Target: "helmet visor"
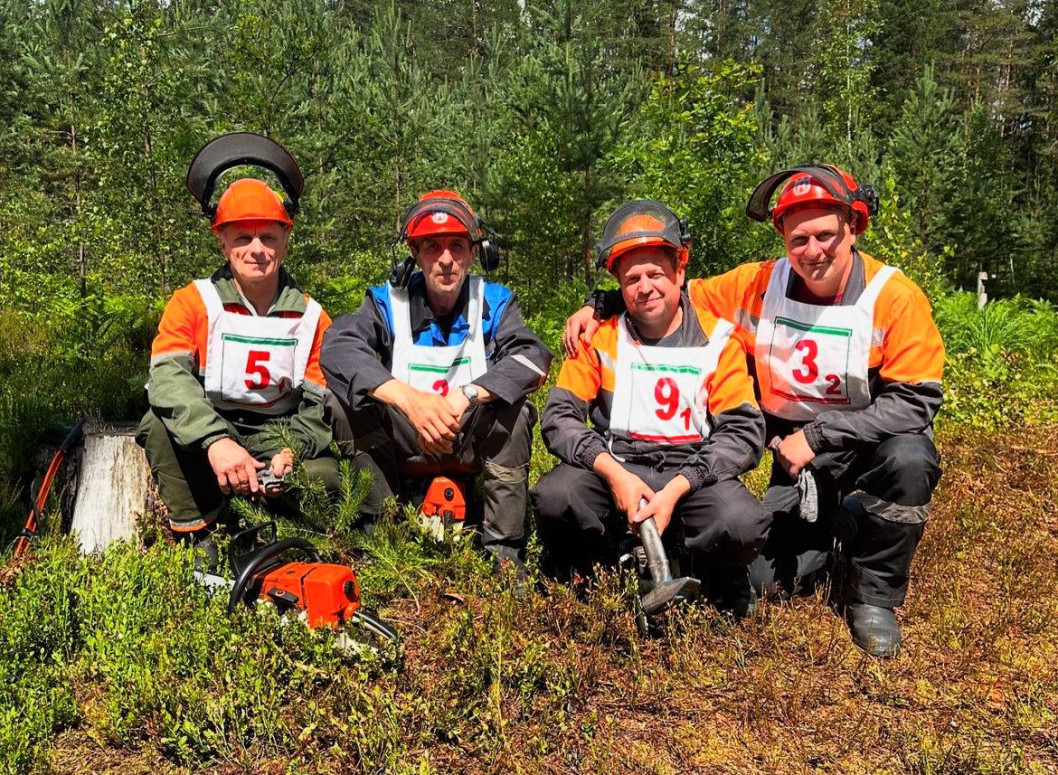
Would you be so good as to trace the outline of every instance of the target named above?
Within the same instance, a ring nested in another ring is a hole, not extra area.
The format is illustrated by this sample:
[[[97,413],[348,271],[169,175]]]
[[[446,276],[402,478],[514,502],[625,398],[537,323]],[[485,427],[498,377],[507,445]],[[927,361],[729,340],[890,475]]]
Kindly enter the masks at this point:
[[[685,233],[678,218],[666,207],[656,202],[648,200],[637,200],[621,206],[609,219],[597,248],[597,267],[611,269],[613,261],[623,253],[636,247],[647,245],[667,246],[677,251],[686,245]]]

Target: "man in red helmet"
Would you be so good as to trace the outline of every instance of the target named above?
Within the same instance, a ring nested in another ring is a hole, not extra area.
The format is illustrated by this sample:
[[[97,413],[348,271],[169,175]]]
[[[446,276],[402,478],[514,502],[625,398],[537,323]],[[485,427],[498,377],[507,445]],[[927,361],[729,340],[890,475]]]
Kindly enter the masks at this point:
[[[266,472],[282,478],[293,470],[296,451],[277,442],[272,425],[282,419],[295,441],[306,474],[322,480],[330,490],[338,489],[338,461],[327,451],[333,435],[324,412],[325,381],[318,362],[322,340],[330,319],[317,302],[299,289],[282,266],[288,251],[293,208],[264,182],[246,177],[232,182],[220,197],[210,223],[226,261],[211,277],[192,282],[175,292],[165,308],[153,346],[148,386],[149,410],[140,424],[137,440],[143,445],[163,501],[169,507],[171,527],[203,550],[209,563],[217,561],[211,533],[229,522],[229,495],[273,495],[263,487],[258,477]]]
[[[903,603],[912,560],[928,516],[930,499],[940,475],[939,456],[932,442],[932,422],[942,402],[943,346],[924,293],[900,272],[857,250],[855,244],[874,211],[873,191],[834,166],[818,165],[781,171],[755,189],[746,212],[757,221],[769,218],[785,240],[787,256],[779,260],[745,264],[715,278],[690,281],[689,295],[694,305],[734,319],[748,353],[775,458],[770,485],[763,504],[774,520],[766,544],[751,569],[755,585],[762,592],[790,594],[807,589],[822,569],[832,568],[836,593],[856,644],[875,656],[896,656],[903,642],[894,609]],[[572,347],[592,312],[585,307],[568,324],[566,344]],[[769,211],[772,195],[782,185],[775,207]]]
[[[763,544],[768,522],[760,503],[736,477],[757,466],[764,446],[764,421],[754,396],[743,349],[731,323],[693,305],[682,290],[690,237],[674,214],[661,203],[638,199],[621,207],[610,217],[598,250],[598,263],[618,278],[627,313],[606,318],[586,347],[564,363],[556,386],[550,391],[541,426],[545,445],[562,462],[539,480],[532,495],[541,539],[555,573],[589,573],[595,564],[613,564],[630,531],[651,516],[666,542],[700,560],[708,593],[717,606],[743,617],[753,605],[747,566]]]
[[[470,271],[478,257],[487,270],[495,268],[497,257],[474,210],[454,191],[430,191],[406,211],[395,244],[406,240],[412,256],[395,266],[389,282],[369,289],[358,312],[338,318],[325,338],[321,362],[329,384],[347,413],[358,462],[374,473],[373,486],[362,511],[369,526],[381,511],[384,498],[400,494],[400,475],[473,474],[482,470],[485,501],[481,534],[483,546],[498,560],[509,560],[522,567],[531,432],[537,416],[528,395],[544,384],[552,356],[537,336],[525,326],[515,295],[505,286],[486,281]]]

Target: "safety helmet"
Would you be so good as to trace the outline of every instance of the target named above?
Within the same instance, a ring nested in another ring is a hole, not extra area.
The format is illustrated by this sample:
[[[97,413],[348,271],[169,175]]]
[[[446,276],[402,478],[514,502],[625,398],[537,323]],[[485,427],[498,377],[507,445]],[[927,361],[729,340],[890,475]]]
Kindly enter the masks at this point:
[[[409,240],[444,234],[464,235],[472,241],[476,241],[480,234],[477,216],[467,202],[455,192],[448,190],[433,190],[422,195],[417,204],[410,208],[405,217],[405,237]]]
[[[846,171],[833,165],[819,164],[796,167],[774,174],[756,187],[747,206],[747,215],[754,220],[763,221],[770,215],[773,226],[780,234],[784,234],[783,222],[786,215],[797,210],[808,208],[837,208],[851,215],[851,227],[854,234],[861,234],[868,228],[870,217],[876,213],[878,208],[877,192],[871,185],[861,185]],[[774,190],[785,181],[774,208],[768,211],[768,205]]]
[[[647,246],[659,246],[675,251],[678,266],[685,266],[689,256],[689,247],[693,241],[685,219],[680,219],[667,207],[659,202],[651,200],[634,200],[623,205],[612,214],[605,225],[602,237],[596,248],[596,266],[614,273],[614,264],[621,255],[636,248]]]
[[[294,225],[281,196],[262,181],[251,178],[244,178],[232,182],[218,200],[215,213],[211,221],[211,228],[214,234],[219,234],[220,228],[225,224],[242,221],[258,220],[279,222],[288,230]]]

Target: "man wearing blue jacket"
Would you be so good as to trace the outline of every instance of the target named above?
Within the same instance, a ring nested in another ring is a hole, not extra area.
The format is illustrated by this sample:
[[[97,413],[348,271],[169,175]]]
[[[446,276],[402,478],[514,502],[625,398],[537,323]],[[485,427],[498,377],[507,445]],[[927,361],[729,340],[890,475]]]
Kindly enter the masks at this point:
[[[325,336],[320,364],[349,421],[358,465],[371,469],[375,482],[362,510],[367,520],[379,514],[384,498],[399,493],[399,475],[469,474],[482,470],[485,498],[481,544],[497,558],[522,563],[531,436],[537,413],[526,397],[545,383],[552,355],[536,335],[526,327],[512,290],[469,273],[477,257],[487,270],[494,268],[498,258],[472,208],[455,192],[441,190],[426,193],[405,214],[397,241],[406,241],[413,256],[396,266],[388,283],[370,288],[359,311],[338,318]]]

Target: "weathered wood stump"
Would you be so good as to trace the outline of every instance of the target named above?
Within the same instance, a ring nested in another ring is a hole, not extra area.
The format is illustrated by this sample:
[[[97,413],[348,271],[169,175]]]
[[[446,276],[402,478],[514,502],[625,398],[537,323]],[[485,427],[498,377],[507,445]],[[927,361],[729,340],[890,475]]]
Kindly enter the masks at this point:
[[[78,456],[76,493],[71,529],[78,537],[83,552],[88,553],[105,549],[111,542],[137,538],[137,523],[145,518],[153,519],[157,500],[151,475],[143,450],[134,442],[135,425],[130,424],[87,427],[82,450]]]

